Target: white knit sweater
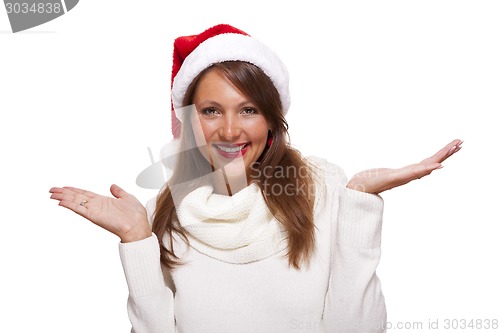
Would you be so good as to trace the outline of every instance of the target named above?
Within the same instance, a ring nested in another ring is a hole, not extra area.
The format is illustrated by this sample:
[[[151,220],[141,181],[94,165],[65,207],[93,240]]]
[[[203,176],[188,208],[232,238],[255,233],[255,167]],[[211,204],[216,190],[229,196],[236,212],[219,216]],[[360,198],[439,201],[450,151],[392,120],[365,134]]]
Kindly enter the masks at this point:
[[[170,272],[161,269],[157,236],[135,242],[119,244],[120,255],[129,289],[128,309],[133,333],[270,333],[301,332],[354,333],[385,332],[386,310],[379,280],[376,275],[376,268],[379,263],[383,204],[381,196],[346,189],[346,176],[340,168],[323,160],[312,158],[312,162],[318,165],[322,171],[318,180],[315,206],[316,250],[310,264],[298,270],[290,267],[285,254],[286,243],[280,225],[269,216],[253,185],[230,197],[213,194],[209,188],[202,188],[187,197],[177,209],[180,221],[188,232],[191,244],[189,248],[181,241],[177,241],[174,248],[185,264]],[[148,205],[148,212],[154,212],[152,200]]]

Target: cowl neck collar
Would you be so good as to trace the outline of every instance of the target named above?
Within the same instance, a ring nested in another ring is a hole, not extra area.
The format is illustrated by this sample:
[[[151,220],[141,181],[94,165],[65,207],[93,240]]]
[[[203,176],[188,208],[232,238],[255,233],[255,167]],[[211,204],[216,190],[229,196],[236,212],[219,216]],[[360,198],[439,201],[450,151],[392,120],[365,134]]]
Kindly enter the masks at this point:
[[[285,228],[276,219],[269,210],[257,184],[251,184],[232,196],[223,195],[215,193],[212,185],[204,185],[194,190],[185,197],[177,207],[177,214],[181,225],[185,230],[191,246],[198,251],[216,259],[229,263],[242,264],[264,259],[286,249],[287,245]]]

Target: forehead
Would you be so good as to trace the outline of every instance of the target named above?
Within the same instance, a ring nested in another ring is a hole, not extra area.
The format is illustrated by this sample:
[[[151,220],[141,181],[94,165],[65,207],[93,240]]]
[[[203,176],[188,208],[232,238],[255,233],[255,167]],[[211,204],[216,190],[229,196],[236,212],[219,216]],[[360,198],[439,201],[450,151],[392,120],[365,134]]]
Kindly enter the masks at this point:
[[[217,68],[211,68],[200,77],[198,82],[194,91],[194,99],[216,98],[248,99],[242,91],[237,87],[225,76],[224,72]]]

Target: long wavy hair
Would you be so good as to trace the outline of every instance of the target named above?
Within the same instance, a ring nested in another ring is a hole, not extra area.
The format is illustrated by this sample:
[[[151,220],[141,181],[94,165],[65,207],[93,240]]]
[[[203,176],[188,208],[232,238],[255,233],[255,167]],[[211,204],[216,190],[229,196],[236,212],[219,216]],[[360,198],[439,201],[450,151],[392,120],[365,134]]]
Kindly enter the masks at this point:
[[[267,146],[257,161],[251,167],[250,179],[258,185],[270,211],[284,227],[287,233],[287,255],[290,266],[300,269],[301,264],[308,262],[315,249],[314,224],[314,170],[297,150],[290,146],[288,131],[288,125],[284,117],[279,94],[269,77],[257,66],[241,61],[227,61],[214,64],[203,71],[192,81],[185,95],[183,106],[191,105],[199,79],[208,71],[215,70],[219,71],[247,97],[254,103],[270,125],[271,144]],[[196,147],[195,138],[188,115],[183,119],[180,141],[180,152],[173,173],[157,197],[152,229],[160,241],[161,263],[170,270],[183,263],[174,252],[174,235],[177,235],[189,245],[189,240],[177,217],[176,205],[182,198],[200,185],[204,176],[213,172],[213,168]],[[275,188],[286,189],[307,189],[291,193],[287,191],[268,191]],[[273,171],[282,173],[280,177],[273,177]]]

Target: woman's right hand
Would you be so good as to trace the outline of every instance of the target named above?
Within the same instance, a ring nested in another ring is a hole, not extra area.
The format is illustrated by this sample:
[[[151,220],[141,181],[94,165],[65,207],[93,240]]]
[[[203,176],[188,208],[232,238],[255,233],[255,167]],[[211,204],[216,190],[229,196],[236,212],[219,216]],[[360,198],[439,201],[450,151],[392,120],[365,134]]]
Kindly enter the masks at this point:
[[[122,189],[118,186],[113,184],[110,189],[111,193],[115,198],[100,195],[81,189],[70,187],[55,187],[50,189],[51,199],[58,200],[60,206],[67,208],[89,220],[95,224],[111,232],[119,237],[123,243],[136,241],[144,239],[152,235],[152,231],[148,221],[146,209],[135,197]]]

